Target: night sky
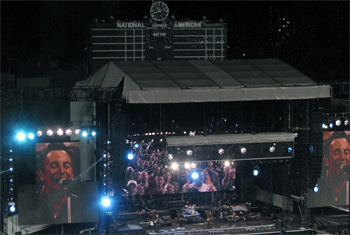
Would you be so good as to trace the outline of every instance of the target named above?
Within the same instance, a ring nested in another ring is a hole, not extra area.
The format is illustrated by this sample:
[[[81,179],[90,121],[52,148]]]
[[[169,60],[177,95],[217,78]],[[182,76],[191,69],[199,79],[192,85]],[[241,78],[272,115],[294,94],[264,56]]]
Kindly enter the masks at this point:
[[[273,58],[278,58],[292,65],[312,78],[319,81],[330,80],[348,80],[349,76],[349,1],[298,1],[294,2],[240,1],[164,1],[169,5],[170,15],[174,15],[178,21],[183,19],[201,20],[204,15],[209,20],[217,21],[221,18],[227,23],[228,33],[228,59]],[[86,62],[86,51],[89,25],[96,19],[108,21],[110,16],[118,20],[142,20],[145,15],[149,16],[149,11],[152,1],[111,1],[103,2],[89,1],[85,2],[75,1],[57,2],[45,1],[1,1],[1,71],[16,73],[19,64],[32,60],[43,58],[44,44],[50,38],[51,45],[64,46],[65,54],[57,58],[60,60],[82,62]],[[290,21],[288,30],[281,33],[278,30],[288,21]]]

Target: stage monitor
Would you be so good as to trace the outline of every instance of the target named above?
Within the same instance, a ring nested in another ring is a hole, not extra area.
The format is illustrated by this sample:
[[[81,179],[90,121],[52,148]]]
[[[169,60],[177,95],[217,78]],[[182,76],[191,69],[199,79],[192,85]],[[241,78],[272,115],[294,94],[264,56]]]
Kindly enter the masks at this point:
[[[19,225],[50,224],[76,223],[85,222],[94,222],[98,221],[98,190],[97,183],[93,182],[81,182],[80,161],[80,142],[56,142],[54,143],[37,143],[35,148],[36,170],[36,184],[24,185],[19,185],[19,196],[18,200],[19,208]]]
[[[337,131],[338,132],[323,132],[323,156],[321,176],[317,181],[318,190],[311,189],[309,193],[308,202],[308,207],[318,207],[341,206],[349,205],[349,189],[350,145],[350,131],[341,132]]]

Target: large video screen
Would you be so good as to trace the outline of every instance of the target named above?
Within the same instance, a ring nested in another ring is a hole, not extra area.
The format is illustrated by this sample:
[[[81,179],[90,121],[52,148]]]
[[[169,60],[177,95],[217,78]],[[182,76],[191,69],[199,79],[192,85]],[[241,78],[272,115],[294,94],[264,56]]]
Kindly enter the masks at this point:
[[[86,222],[93,222],[97,221],[98,217],[95,212],[97,209],[97,193],[98,191],[97,184],[93,182],[81,182],[80,177],[80,142],[57,142],[53,143],[36,143],[36,185],[23,185],[19,187],[19,224],[23,225],[42,224],[56,224]]]
[[[134,158],[129,163],[126,168],[124,192],[124,196],[146,195],[169,194],[200,192],[210,192],[223,190],[227,191],[236,189],[236,165],[234,161],[218,161],[196,162],[194,158],[186,162],[178,162],[175,168],[172,164],[177,161],[175,159],[169,160],[165,155],[165,148],[154,144],[152,140],[151,142],[144,141],[138,147],[133,149]]]
[[[319,189],[318,192],[312,192],[309,202],[309,206],[312,207],[340,206],[349,205],[349,182],[350,150],[350,131],[343,132],[323,132],[323,158],[321,176],[318,180],[317,183]]]

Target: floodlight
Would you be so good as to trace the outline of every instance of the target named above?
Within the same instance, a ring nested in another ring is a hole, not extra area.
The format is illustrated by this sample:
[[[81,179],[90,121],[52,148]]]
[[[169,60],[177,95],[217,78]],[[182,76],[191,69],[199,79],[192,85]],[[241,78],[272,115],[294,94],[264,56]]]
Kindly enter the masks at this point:
[[[63,131],[60,127],[57,131],[57,135],[62,136],[64,132]]]
[[[198,172],[194,172],[191,174],[191,178],[195,180],[198,179],[199,175]]]
[[[82,134],[80,134],[84,137],[87,137],[88,136],[88,132],[86,131],[82,131]]]
[[[72,134],[72,130],[70,129],[66,129],[66,132],[65,130],[66,135],[70,136]]]
[[[339,127],[341,124],[341,120],[339,118],[338,120],[336,120],[335,124],[337,124],[335,125]]]
[[[18,132],[16,136],[16,138],[17,140],[22,142],[23,141],[25,140],[26,136],[24,132]]]
[[[81,131],[80,129],[75,129],[75,133],[76,135],[80,135]]]
[[[107,206],[108,208],[111,204],[111,200],[107,197],[104,197],[103,199],[102,197],[101,205],[106,208]]]
[[[48,136],[52,136],[53,134],[53,130],[49,129],[49,131],[48,129],[46,133],[47,135]]]
[[[33,133],[29,133],[28,136],[29,139],[33,140],[35,136]]]
[[[127,156],[128,160],[133,160],[134,159],[134,155],[131,153],[130,152]]]
[[[177,170],[178,168],[178,164],[177,163],[173,163],[172,162],[171,167],[173,170]]]

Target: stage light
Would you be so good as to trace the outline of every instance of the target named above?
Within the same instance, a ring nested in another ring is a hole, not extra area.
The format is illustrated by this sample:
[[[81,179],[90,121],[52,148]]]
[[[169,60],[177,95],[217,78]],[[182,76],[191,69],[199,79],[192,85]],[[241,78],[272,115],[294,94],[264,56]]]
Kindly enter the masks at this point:
[[[190,131],[189,134],[189,136],[195,136],[195,132]]]
[[[337,124],[335,125],[339,127],[341,124],[341,120],[337,119],[339,120],[336,120],[335,124]]]
[[[293,149],[292,147],[288,147],[288,153],[292,153]]]
[[[191,168],[196,168],[196,163],[191,163]]]
[[[247,149],[243,147],[244,148],[240,148],[242,149],[240,150],[242,154],[245,154],[247,151]]]
[[[192,150],[188,150],[187,153],[188,156],[192,156],[193,153]]]
[[[224,164],[226,166],[230,166],[230,162],[229,161],[225,161]]]
[[[57,135],[62,136],[64,132],[63,131],[60,127],[57,131]]]
[[[66,129],[66,132],[65,130],[66,135],[70,136],[72,134],[72,130],[70,129]]]
[[[36,132],[37,136],[40,136],[38,137],[42,136],[42,130],[41,132],[40,130]]]
[[[345,119],[344,124],[344,125],[348,126],[346,125],[349,125],[349,120],[347,119]]]
[[[136,149],[139,148],[139,144],[137,142],[134,146]]]
[[[219,149],[218,153],[221,155],[224,154],[224,149],[220,148],[222,149]]]
[[[293,134],[294,138],[298,137],[298,133],[295,133]]]
[[[111,144],[112,142],[109,140],[107,140],[107,144]]]
[[[190,163],[186,162],[184,165],[185,168],[188,169],[190,168]]]
[[[46,133],[47,135],[48,136],[52,136],[53,134],[53,130],[49,129],[49,131],[48,129]]]
[[[170,159],[170,161],[173,160],[173,155],[172,154],[168,154],[167,156],[169,161]]]
[[[317,193],[319,190],[319,188],[317,184],[316,184],[313,189],[313,191]]]
[[[334,127],[333,123],[330,123],[329,126],[329,128],[333,128]]]
[[[324,122],[322,125],[323,130],[324,129],[328,129],[328,127]]]
[[[177,163],[173,163],[172,162],[171,167],[173,170],[177,170],[178,168],[178,164]]]
[[[29,139],[33,140],[35,136],[33,133],[29,133],[28,136]]]
[[[111,205],[111,201],[108,197],[104,197],[103,199],[102,197],[101,205],[106,208],[110,206]]]
[[[272,147],[271,146],[269,150],[271,153],[275,151],[275,147],[273,146]]]
[[[314,149],[313,145],[310,145],[309,149],[310,153],[312,153]]]
[[[131,153],[130,152],[127,156],[127,157],[129,160],[133,160],[134,159],[134,155]]]
[[[16,136],[16,138],[17,140],[22,142],[23,141],[25,140],[26,136],[24,132],[18,132]]]
[[[81,131],[80,129],[75,129],[75,133],[76,135],[80,135]]]
[[[194,172],[191,174],[191,178],[195,180],[198,179],[199,175],[198,172]]]
[[[95,132],[97,131],[92,131],[91,134],[94,138],[95,137],[97,133]]]
[[[86,131],[82,131],[82,134],[80,134],[84,137],[87,137],[88,136],[88,132]]]
[[[12,162],[13,160],[13,158],[9,158],[9,161]]]
[[[10,166],[9,171],[13,171],[13,167],[11,167]]]
[[[255,165],[253,169],[253,174],[254,176],[258,176],[259,174],[259,166],[257,165]]]
[[[9,209],[11,213],[13,213],[17,210],[16,209],[15,205],[10,205]]]

